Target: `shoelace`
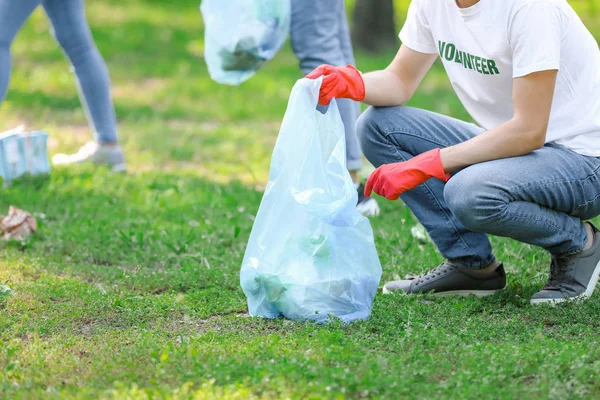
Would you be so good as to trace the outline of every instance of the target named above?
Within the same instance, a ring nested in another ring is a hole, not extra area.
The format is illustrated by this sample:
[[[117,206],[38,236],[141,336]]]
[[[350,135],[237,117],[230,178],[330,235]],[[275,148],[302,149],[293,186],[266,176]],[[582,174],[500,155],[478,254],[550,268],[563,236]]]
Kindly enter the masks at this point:
[[[447,262],[443,262],[442,264],[429,272],[423,275],[417,276],[415,284],[418,284],[417,285],[428,281],[441,275],[447,272],[449,267],[450,267]]]
[[[551,270],[550,277],[547,284],[545,285],[544,289],[559,290],[563,287],[565,279],[566,274],[571,271],[575,261],[575,257],[553,256],[551,260],[551,264],[550,268]]]

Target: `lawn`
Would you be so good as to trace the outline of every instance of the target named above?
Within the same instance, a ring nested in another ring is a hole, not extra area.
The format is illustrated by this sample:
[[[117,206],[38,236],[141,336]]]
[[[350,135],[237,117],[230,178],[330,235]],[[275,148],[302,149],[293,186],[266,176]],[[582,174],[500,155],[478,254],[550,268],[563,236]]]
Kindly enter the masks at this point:
[[[328,325],[248,318],[245,297],[239,285],[239,267],[268,175],[269,159],[292,85],[301,75],[289,46],[252,80],[237,88],[220,86],[209,80],[203,60],[203,30],[196,0],[89,0],[86,6],[96,41],[109,66],[122,139],[131,169],[125,176],[89,166],[54,170],[50,178],[24,179],[0,191],[0,213],[12,204],[37,214],[40,231],[26,243],[0,243],[0,282],[13,288],[14,296],[0,300],[0,399],[87,398],[91,399],[352,398],[587,398],[600,397],[600,295],[581,305],[530,307],[529,298],[546,280],[549,258],[542,250],[501,238],[492,238],[496,253],[508,268],[509,286],[504,293],[485,299],[436,299],[429,297],[376,296],[371,319],[345,326],[337,323]],[[44,15],[38,10],[13,45],[14,69],[9,96],[0,110],[0,131],[21,124],[50,131],[50,153],[74,150],[88,140],[89,132],[68,65],[49,34]],[[432,244],[414,239],[409,231],[418,222],[400,202],[381,201],[383,217],[372,220],[385,281],[425,271],[442,260]],[[452,91],[442,69],[436,64],[411,104],[468,119]],[[600,15],[592,16],[596,2],[574,1],[595,35],[600,38]],[[392,58],[393,52],[375,57],[358,53],[357,63],[363,71],[383,67]]]

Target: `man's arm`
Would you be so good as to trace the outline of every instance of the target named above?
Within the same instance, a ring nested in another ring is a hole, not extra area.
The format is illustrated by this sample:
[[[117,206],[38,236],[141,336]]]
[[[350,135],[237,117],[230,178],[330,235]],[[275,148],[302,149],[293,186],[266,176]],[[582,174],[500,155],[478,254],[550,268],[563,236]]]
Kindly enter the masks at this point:
[[[386,69],[367,73],[362,75],[365,87],[365,103],[376,106],[393,106],[405,104],[412,96],[425,75],[437,58],[437,54],[427,54],[418,52],[402,45],[393,61]]]
[[[447,173],[470,165],[497,159],[520,156],[541,148],[544,144],[551,109],[557,70],[549,70],[532,73],[513,80],[513,97],[514,115],[511,120],[489,131],[460,144],[442,149],[437,148],[418,155],[406,161],[382,165],[371,174],[365,186],[365,196],[369,196],[372,191],[394,201],[403,193],[434,177],[445,182],[450,177]]]
[[[542,147],[545,141],[557,74],[557,70],[550,70],[533,73],[513,80],[513,99],[514,115],[512,119],[501,125],[460,144],[440,150],[440,157],[445,171],[449,172],[475,164],[492,160],[524,155]]]

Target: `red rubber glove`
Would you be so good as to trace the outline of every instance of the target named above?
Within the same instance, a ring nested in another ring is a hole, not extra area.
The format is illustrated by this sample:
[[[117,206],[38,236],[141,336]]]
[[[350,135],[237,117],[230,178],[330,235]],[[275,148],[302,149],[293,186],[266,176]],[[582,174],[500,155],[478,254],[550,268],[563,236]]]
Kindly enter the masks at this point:
[[[329,65],[321,65],[306,76],[306,78],[315,79],[324,76],[320,90],[319,101],[317,102],[321,105],[328,105],[332,98],[346,98],[358,101],[364,100],[365,96],[365,89],[364,82],[361,75],[357,69],[350,65],[343,67],[336,67]]]
[[[433,177],[446,182],[450,179],[450,174],[445,173],[440,157],[440,149],[438,148],[421,154],[407,161],[382,165],[371,174],[366,183],[364,193],[366,197],[370,196],[372,191],[390,200],[395,200],[399,198],[400,194],[412,189]]]

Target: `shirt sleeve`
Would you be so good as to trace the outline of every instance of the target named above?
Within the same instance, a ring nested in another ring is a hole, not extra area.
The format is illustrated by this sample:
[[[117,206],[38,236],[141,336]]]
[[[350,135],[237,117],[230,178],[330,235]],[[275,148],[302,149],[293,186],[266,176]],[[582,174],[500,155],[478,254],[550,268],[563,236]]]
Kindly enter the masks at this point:
[[[548,70],[559,70],[560,66],[563,14],[557,5],[545,0],[541,0],[528,3],[516,12],[509,27],[509,40],[512,48],[513,68],[513,78],[521,77],[536,72]]]
[[[428,54],[437,54],[438,50],[436,45],[428,22],[423,10],[422,1],[420,0],[413,0],[409,6],[406,20],[400,32],[399,37],[403,44],[415,51]]]

